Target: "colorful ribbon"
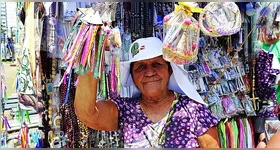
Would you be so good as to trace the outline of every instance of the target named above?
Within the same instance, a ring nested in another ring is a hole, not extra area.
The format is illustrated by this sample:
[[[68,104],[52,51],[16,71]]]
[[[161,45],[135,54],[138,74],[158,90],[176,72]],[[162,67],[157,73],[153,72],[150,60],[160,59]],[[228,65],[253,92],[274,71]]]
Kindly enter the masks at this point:
[[[94,78],[98,78],[98,71],[99,67],[98,69],[100,59],[102,46],[102,42],[104,38],[104,32],[102,29],[101,32],[99,36],[98,46],[96,62],[94,70]]]
[[[72,39],[75,32],[77,28],[78,24],[80,24],[81,20],[79,18],[75,23],[71,30],[69,35],[63,47],[62,51],[63,53],[67,50],[69,50],[67,48],[69,44]]]
[[[117,76],[117,96],[119,96],[121,91],[121,87],[120,72],[120,62],[119,57],[116,57],[116,62]]]
[[[63,104],[63,105],[67,104],[69,97],[69,95],[71,84],[72,71],[71,69],[69,76],[67,89],[66,94],[65,100]]]

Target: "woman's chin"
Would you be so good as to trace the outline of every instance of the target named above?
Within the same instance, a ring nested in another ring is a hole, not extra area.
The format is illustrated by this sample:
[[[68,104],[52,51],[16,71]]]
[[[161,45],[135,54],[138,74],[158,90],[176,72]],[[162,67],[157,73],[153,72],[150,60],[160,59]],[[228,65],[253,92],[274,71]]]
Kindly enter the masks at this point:
[[[155,97],[162,95],[162,92],[160,92],[161,90],[157,88],[150,88],[152,89],[148,89],[143,92],[143,94],[148,96],[149,97],[154,97],[157,96]]]

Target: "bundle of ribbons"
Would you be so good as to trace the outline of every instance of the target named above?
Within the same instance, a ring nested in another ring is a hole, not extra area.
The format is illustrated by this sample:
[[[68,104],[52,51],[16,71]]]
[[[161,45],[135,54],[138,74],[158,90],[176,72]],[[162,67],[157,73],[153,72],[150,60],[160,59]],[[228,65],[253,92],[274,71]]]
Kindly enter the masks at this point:
[[[3,148],[7,148],[7,142],[8,136],[7,138],[8,130],[9,129],[11,129],[11,127],[6,116],[3,114],[2,113],[0,120],[1,118],[0,123],[1,123],[0,126],[0,140],[1,138],[0,147]]]
[[[67,68],[60,83],[61,84],[64,80],[64,84],[66,84],[66,77],[68,74],[68,85],[67,94],[70,88],[71,80],[71,75],[73,71],[78,74],[78,78],[75,82],[75,87],[78,84],[80,75],[83,75],[86,71],[94,72],[94,78],[102,79],[99,86],[99,96],[104,99],[114,95],[119,95],[120,91],[120,85],[119,56],[120,51],[121,47],[121,41],[120,32],[118,28],[111,29],[109,26],[103,26],[102,21],[96,23],[89,21],[96,18],[101,19],[97,11],[94,15],[91,14],[81,13],[81,11],[77,13],[73,22],[72,28],[65,43],[62,51],[66,54],[62,59],[65,61]],[[68,93],[66,96],[64,104],[66,104],[68,99]],[[92,15],[90,18],[89,15]]]
[[[3,64],[0,62],[0,93],[1,91],[0,96],[0,101],[2,105],[3,100],[7,101],[8,99],[6,89],[7,91],[5,83],[4,68]]]

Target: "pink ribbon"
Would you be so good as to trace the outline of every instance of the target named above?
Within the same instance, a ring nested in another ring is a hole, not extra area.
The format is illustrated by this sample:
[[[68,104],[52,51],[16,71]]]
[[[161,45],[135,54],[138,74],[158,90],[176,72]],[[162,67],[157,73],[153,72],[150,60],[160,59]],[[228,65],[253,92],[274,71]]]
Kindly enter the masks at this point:
[[[239,119],[239,130],[240,130],[239,134],[240,140],[239,144],[239,148],[245,148],[244,143],[244,129],[243,124],[241,119]]]
[[[6,116],[3,116],[3,121],[5,125],[6,131],[7,133],[8,131],[8,127],[10,130],[11,126],[9,124],[8,120]]]
[[[77,87],[80,77],[80,76],[79,74],[74,85],[76,87]]]
[[[83,67],[84,67],[84,66],[86,59],[87,54],[88,54],[90,42],[92,33],[94,26],[92,25],[90,25],[89,31],[87,35],[87,39],[84,47],[82,56],[81,61],[82,62],[80,62]]]
[[[111,88],[112,86],[111,91],[112,89],[112,94],[114,94],[116,87],[116,61],[115,63],[116,60],[114,55],[112,58],[111,76]]]

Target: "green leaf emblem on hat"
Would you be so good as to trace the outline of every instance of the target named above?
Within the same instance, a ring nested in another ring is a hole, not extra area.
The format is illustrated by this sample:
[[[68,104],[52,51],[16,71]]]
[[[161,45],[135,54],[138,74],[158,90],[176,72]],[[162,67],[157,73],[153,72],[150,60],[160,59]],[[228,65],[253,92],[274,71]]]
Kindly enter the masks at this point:
[[[139,44],[136,42],[135,42],[132,47],[131,49],[132,57],[133,57],[137,54],[139,53]]]

